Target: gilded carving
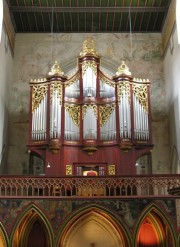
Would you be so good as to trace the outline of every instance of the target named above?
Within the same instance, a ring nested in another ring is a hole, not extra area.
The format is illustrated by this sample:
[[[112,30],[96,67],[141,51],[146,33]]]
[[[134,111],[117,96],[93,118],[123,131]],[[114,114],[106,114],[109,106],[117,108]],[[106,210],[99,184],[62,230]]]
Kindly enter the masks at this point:
[[[80,77],[79,71],[78,73],[65,82],[64,86],[65,84],[65,88],[66,87],[70,86],[79,80],[79,75]]]
[[[89,67],[93,70],[96,76],[97,76],[97,64],[93,61],[85,61],[84,63],[83,61],[82,68],[82,74],[84,75],[86,71]]]
[[[48,85],[34,85],[32,88],[32,112],[39,107],[39,105],[47,92],[48,87],[46,86]]]
[[[84,115],[85,116],[88,109],[88,108],[92,108],[95,116],[97,120],[98,116],[97,109],[97,106],[95,105],[83,105],[82,108],[82,119],[84,119]]]
[[[115,108],[115,105],[113,104],[111,105],[104,105],[99,107],[100,115],[100,125],[101,127],[106,124],[108,120]]]
[[[62,83],[61,85],[58,81],[54,81],[50,86],[50,100],[52,103],[52,98],[55,91],[57,90],[58,92],[58,97],[60,100],[60,105],[62,101]]]
[[[81,57],[89,54],[91,55],[98,56],[98,54],[95,47],[95,42],[93,38],[89,37],[83,42],[83,50],[80,54]]]
[[[108,167],[108,171],[109,175],[115,175],[115,165],[109,165]]]
[[[128,67],[127,66],[124,62],[123,60],[122,63],[118,68],[118,71],[116,73],[117,76],[119,76],[123,74],[130,75],[131,75],[131,72],[130,72]]]
[[[52,75],[50,76],[55,75],[63,76],[64,74],[64,73],[60,67],[57,61],[55,61],[55,63],[51,68],[51,72],[50,70],[49,75]]]
[[[72,175],[72,165],[66,165],[66,175]]]
[[[126,94],[127,96],[128,94],[129,101],[130,103],[130,86],[129,82],[124,81],[122,84],[118,84],[117,87],[118,101],[120,103],[122,95],[123,95],[123,90]]]
[[[80,106],[71,104],[65,104],[65,110],[68,111],[69,114],[72,119],[72,121],[73,121],[75,125],[79,126],[80,124]]]
[[[106,77],[102,74],[100,74],[100,80],[108,85],[112,87],[115,87],[115,83],[113,81]]]
[[[148,112],[148,101],[147,90],[147,86],[145,85],[139,85],[133,84],[132,87],[134,93],[145,110]]]

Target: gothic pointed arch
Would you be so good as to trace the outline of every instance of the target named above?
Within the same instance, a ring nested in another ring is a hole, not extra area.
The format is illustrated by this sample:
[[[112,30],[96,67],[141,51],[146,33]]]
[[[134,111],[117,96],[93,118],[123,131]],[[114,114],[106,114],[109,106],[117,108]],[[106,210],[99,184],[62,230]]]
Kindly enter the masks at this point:
[[[31,204],[24,210],[17,221],[17,223],[14,227],[11,238],[11,246],[16,247],[40,246],[49,247],[53,247],[53,235],[52,231],[51,226],[46,216],[36,205],[32,204]],[[33,242],[34,240],[34,244],[33,246]]]
[[[72,216],[68,222],[64,226],[62,231],[59,235],[59,239],[57,241],[57,245],[55,245],[59,247],[86,246],[102,246],[104,247],[109,246],[110,242],[112,247],[124,247],[131,246],[130,236],[124,227],[120,224],[112,213],[107,211],[106,209],[95,204],[91,204],[82,208]]]
[[[0,221],[0,246],[3,247],[8,247],[9,245],[9,241],[7,233],[4,227]]]
[[[157,205],[153,203],[154,204],[150,204],[142,213],[141,216],[138,221],[134,237],[134,246],[137,247],[170,247],[168,246],[174,247],[176,242],[176,239],[174,230],[170,220],[167,215],[168,214],[165,214],[162,207]]]
[[[139,175],[148,174],[152,174],[152,158],[151,151],[147,151],[149,152],[142,150],[141,152],[141,149],[136,158],[136,174]]]

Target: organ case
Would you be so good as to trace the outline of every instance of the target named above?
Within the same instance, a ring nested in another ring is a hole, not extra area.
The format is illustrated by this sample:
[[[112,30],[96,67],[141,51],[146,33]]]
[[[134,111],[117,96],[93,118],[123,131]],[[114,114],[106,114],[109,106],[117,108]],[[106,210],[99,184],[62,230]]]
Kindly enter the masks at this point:
[[[32,79],[30,83],[30,116],[28,148],[30,155],[30,173],[34,175],[35,164],[39,162],[43,167],[43,174],[56,176],[77,175],[77,167],[98,167],[103,170],[103,175],[132,175],[136,174],[136,162],[142,155],[150,153],[153,146],[152,141],[150,99],[150,84],[149,80],[133,78],[125,62],[119,66],[115,75],[111,77],[106,74],[101,68],[100,63],[100,57],[95,48],[94,40],[88,38],[83,44],[83,49],[78,58],[77,69],[71,76],[65,76],[57,61],[52,67],[48,76],[42,79]],[[71,172],[67,172],[67,167]],[[112,167],[114,172],[110,172]]]

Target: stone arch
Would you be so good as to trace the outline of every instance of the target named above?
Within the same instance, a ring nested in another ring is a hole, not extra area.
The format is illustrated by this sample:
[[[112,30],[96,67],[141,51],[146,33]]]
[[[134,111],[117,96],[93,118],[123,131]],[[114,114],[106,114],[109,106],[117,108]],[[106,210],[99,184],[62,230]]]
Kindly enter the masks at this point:
[[[0,223],[0,247],[8,247],[9,245],[8,236],[5,229],[4,228],[1,222]]]
[[[134,237],[134,246],[137,247],[145,246],[162,247],[170,247],[168,246],[175,247],[176,245],[176,239],[175,232],[169,218],[167,216],[163,211],[163,209],[159,206],[155,204],[150,204],[142,213],[137,223],[136,229]]]
[[[56,246],[61,247],[69,247],[74,246],[72,247],[95,246],[100,246],[107,247],[105,246],[118,247],[124,247],[131,246],[130,242],[130,238],[128,235],[128,231],[118,222],[114,215],[113,215],[104,208],[103,208],[98,205],[94,205],[92,204],[82,208],[72,216],[70,220],[66,223],[58,239]]]
[[[44,247],[53,247],[53,235],[52,231],[51,226],[46,216],[36,205],[32,204],[24,210],[20,216],[19,219],[14,227],[11,238],[11,244],[10,246],[14,247],[18,247],[31,246],[29,245],[28,245],[30,241],[29,240],[33,236],[37,236],[36,233],[38,233],[41,237],[41,241],[44,241]]]
[[[151,174],[152,172],[152,156],[151,151],[147,152],[147,150],[143,150],[138,153],[140,155],[137,155],[136,160],[136,174],[138,175]]]

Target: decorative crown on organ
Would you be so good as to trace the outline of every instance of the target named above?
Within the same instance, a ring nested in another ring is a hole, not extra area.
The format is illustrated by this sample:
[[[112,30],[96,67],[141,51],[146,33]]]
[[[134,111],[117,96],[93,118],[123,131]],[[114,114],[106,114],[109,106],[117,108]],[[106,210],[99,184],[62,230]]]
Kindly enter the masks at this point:
[[[119,76],[123,74],[128,75],[130,76],[131,74],[131,72],[130,72],[128,67],[127,66],[123,60],[122,63],[118,68],[118,71],[116,73],[117,76]]]
[[[95,42],[93,38],[89,37],[83,42],[83,50],[80,54],[80,56],[91,55],[89,54],[96,56],[98,56],[98,53],[95,48]]]
[[[52,75],[50,76],[55,75],[63,76],[64,74],[64,73],[60,67],[57,61],[55,61],[54,65],[52,67],[50,73],[49,71],[49,75]]]

